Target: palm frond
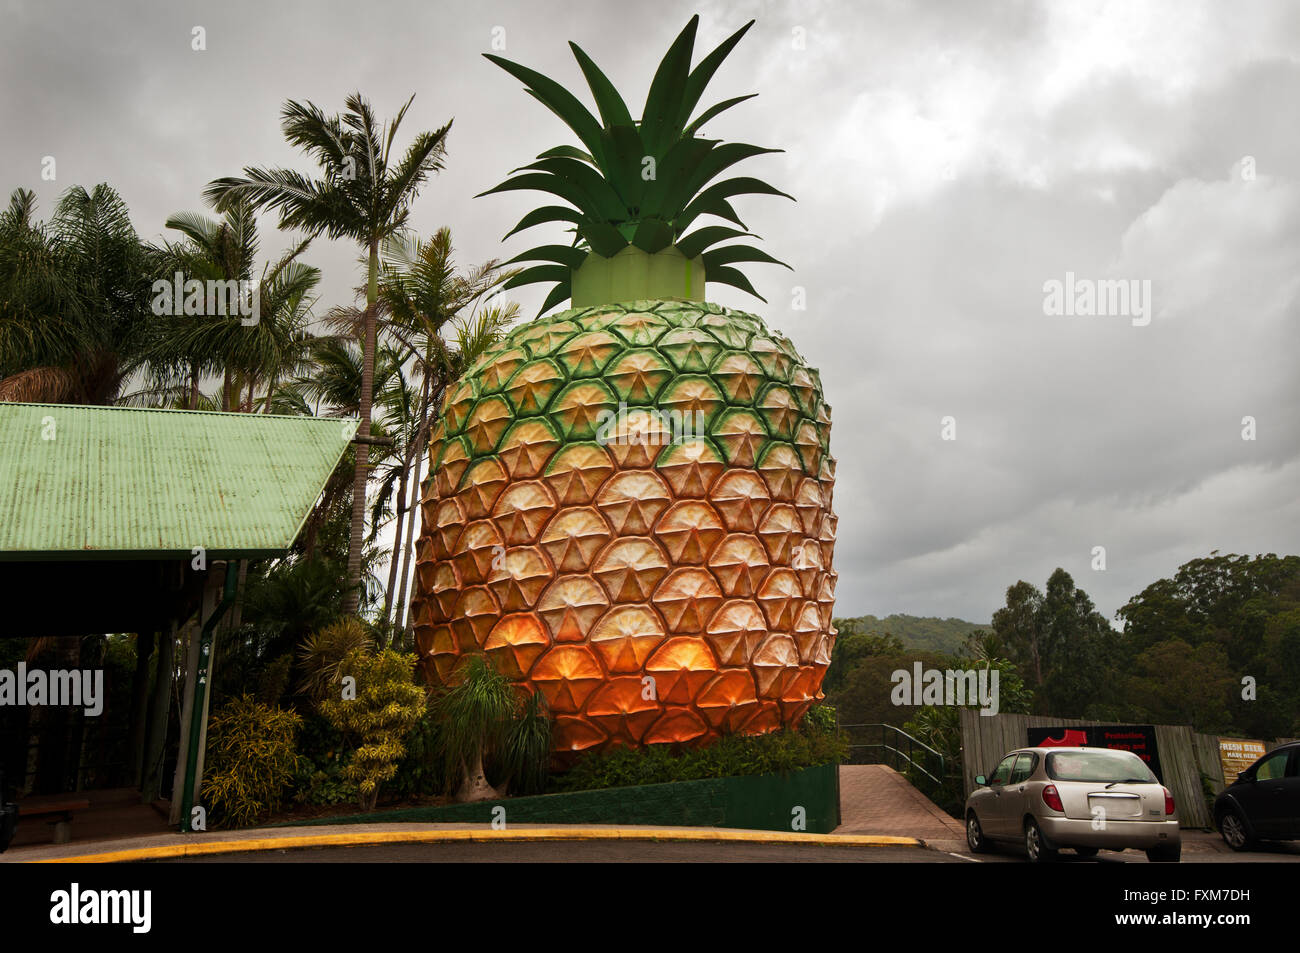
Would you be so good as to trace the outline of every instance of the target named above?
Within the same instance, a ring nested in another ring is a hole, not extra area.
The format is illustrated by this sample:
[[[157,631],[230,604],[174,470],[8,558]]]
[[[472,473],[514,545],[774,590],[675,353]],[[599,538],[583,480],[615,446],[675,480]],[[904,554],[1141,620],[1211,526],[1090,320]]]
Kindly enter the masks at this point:
[[[569,44],[598,107],[599,121],[567,90],[533,70],[489,53],[485,57],[524,83],[526,91],[556,113],[577,135],[586,150],[565,144],[542,152],[536,160],[513,171],[508,179],[479,195],[521,190],[541,191],[557,197],[566,205],[548,205],[525,215],[506,237],[529,228],[558,221],[573,223],[574,246],[543,245],[516,256],[512,261],[550,261],[558,264],[531,268],[512,279],[507,288],[534,282],[554,283],[543,312],[568,297],[569,273],[580,267],[588,251],[610,258],[630,244],[652,254],[686,241],[693,258],[723,237],[706,229],[685,234],[701,215],[715,216],[736,225],[725,237],[748,234],[730,199],[742,194],[787,194],[751,176],[715,181],[722,172],[747,159],[781,150],[701,138],[696,134],[702,124],[751,96],[727,99],[690,120],[711,78],[754,22],[746,23],[691,69],[698,15],[678,35],[656,69],[639,121],[630,116],[624,99],[588,54],[575,44]],[[732,268],[723,282],[750,289],[749,281],[737,282]],[[727,261],[775,262],[768,256]],[[647,161],[654,161],[654,176],[643,175]],[[705,280],[713,278],[706,263]]]
[[[15,373],[0,380],[0,401],[32,403],[62,403],[71,402],[80,389],[75,373],[65,367],[37,367]]]

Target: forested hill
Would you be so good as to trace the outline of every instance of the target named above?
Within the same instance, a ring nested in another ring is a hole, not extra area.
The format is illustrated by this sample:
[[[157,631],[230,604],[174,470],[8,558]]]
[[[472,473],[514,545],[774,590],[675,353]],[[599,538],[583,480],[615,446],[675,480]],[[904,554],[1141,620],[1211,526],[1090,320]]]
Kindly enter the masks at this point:
[[[954,618],[920,617],[903,614],[893,614],[883,618],[870,615],[854,618],[835,619],[835,625],[843,635],[855,631],[870,634],[889,634],[898,638],[907,650],[926,651],[948,654],[955,653],[970,633],[990,626]]]

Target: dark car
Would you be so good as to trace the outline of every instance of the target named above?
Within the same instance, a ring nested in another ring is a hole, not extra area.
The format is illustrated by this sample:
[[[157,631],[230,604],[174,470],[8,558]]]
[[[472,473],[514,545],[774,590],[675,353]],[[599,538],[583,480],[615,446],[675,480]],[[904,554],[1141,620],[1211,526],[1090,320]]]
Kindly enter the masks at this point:
[[[1234,850],[1250,850],[1261,840],[1300,840],[1300,742],[1292,742],[1281,746],[1266,754],[1238,775],[1237,779],[1217,797],[1214,808],[1216,824],[1225,842]]]

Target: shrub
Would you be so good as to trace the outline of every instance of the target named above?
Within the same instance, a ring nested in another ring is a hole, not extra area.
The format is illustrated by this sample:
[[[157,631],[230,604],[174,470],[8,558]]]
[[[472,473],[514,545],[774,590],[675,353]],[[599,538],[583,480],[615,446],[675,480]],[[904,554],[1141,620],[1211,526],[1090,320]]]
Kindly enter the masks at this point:
[[[299,660],[303,673],[300,689],[317,699],[324,698],[339,681],[340,667],[350,654],[357,651],[367,651],[373,647],[373,639],[367,626],[358,618],[349,616],[341,619],[314,632],[304,640],[299,649]]]
[[[813,709],[804,718],[799,730],[784,729],[757,736],[727,735],[708,747],[688,748],[678,745],[652,745],[636,750],[619,748],[608,752],[580,757],[565,774],[557,778],[554,787],[561,792],[762,774],[787,774],[804,768],[842,762],[848,755],[847,743],[835,725],[833,708],[828,716]]]
[[[332,698],[320,703],[320,711],[332,725],[357,746],[351,762],[343,770],[344,777],[356,783],[361,810],[373,810],[377,803],[380,785],[394,777],[406,751],[402,741],[418,720],[425,705],[425,692],[413,682],[414,656],[387,650],[372,655],[361,648],[352,650],[339,665],[339,674],[355,679],[354,697],[350,691],[341,698]]]
[[[208,805],[214,824],[236,827],[246,826],[279,809],[283,791],[293,778],[299,762],[295,749],[295,735],[301,723],[300,717],[294,713],[259,703],[252,696],[245,695],[226,704],[211,720],[208,731],[206,765],[202,796]]]
[[[1206,806],[1208,815],[1213,818],[1215,813],[1214,809],[1218,795],[1215,788],[1214,778],[1203,771],[1199,773],[1202,797]]]
[[[296,781],[297,793],[294,799],[302,804],[317,806],[330,806],[347,803],[355,803],[358,799],[357,785],[343,775],[344,765],[332,771],[316,769],[301,773]]]
[[[516,794],[539,794],[544,792],[548,781],[551,756],[551,723],[541,691],[533,691],[522,700],[507,731],[501,757],[503,773]]]
[[[258,678],[257,686],[257,700],[263,704],[272,706],[276,705],[288,689],[292,659],[291,655],[286,653],[277,657],[270,662]]]
[[[440,751],[437,725],[430,708],[426,705],[422,710],[419,718],[405,740],[406,754],[398,766],[396,774],[386,787],[390,795],[400,799],[440,795],[444,792],[446,785]]]
[[[924,706],[916,710],[914,718],[905,722],[902,730],[939,753],[943,757],[944,774],[938,781],[914,767],[904,763],[899,770],[908,781],[948,814],[958,819],[963,819],[965,802],[959,706]],[[939,768],[931,758],[921,762],[932,775]]]
[[[815,705],[807,710],[802,721],[808,730],[827,732],[835,732],[838,728],[838,715],[836,709],[829,705]]]
[[[303,725],[298,734],[298,744],[300,755],[299,769],[294,786],[294,800],[302,805],[329,806],[344,803],[355,803],[358,798],[357,785],[344,776],[344,771],[352,756],[340,732],[318,713],[310,712],[304,716]]]

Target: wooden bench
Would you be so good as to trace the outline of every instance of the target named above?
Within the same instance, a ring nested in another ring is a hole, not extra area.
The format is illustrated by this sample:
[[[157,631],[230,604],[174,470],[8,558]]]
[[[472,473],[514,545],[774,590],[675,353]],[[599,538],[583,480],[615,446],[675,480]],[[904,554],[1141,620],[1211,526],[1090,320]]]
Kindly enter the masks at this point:
[[[71,837],[71,824],[73,812],[90,808],[88,799],[73,795],[49,795],[51,796],[28,797],[18,802],[18,821],[30,817],[45,817],[54,829],[54,844],[67,844]]]

